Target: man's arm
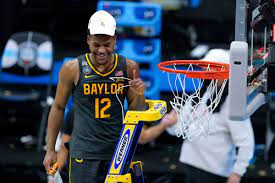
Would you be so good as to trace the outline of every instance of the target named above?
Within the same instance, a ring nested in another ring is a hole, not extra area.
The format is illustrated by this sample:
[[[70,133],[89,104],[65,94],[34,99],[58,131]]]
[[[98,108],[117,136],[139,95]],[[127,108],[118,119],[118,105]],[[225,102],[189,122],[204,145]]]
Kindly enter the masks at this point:
[[[50,166],[57,160],[55,149],[55,145],[57,136],[59,132],[64,115],[64,111],[69,97],[77,77],[77,81],[78,79],[78,64],[77,60],[73,60],[73,61],[66,62],[62,67],[59,74],[59,79],[57,88],[56,93],[55,100],[51,108],[48,119],[47,138],[47,150],[43,163],[47,172],[50,170]]]
[[[58,165],[58,170],[61,171],[65,165],[68,159],[69,149],[68,149],[69,147],[67,146],[71,138],[72,130],[73,132],[74,118],[74,111],[73,104],[70,108],[68,113],[64,120],[65,120],[62,127],[61,134],[62,132],[61,141],[61,146],[60,150],[59,150],[57,155]]]
[[[231,175],[229,177],[227,183],[239,183],[249,164],[250,159],[253,157],[255,141],[254,143],[254,135],[253,130],[250,119],[248,119],[244,121],[229,121],[228,123],[230,131],[233,141],[234,145],[238,147],[238,153],[236,157],[236,160],[233,167],[233,171]]]
[[[161,119],[160,123],[154,126],[146,128],[146,127],[143,128],[139,139],[139,143],[141,144],[145,144],[153,140],[158,137],[169,127],[173,125],[177,122],[177,115],[175,111],[176,110],[171,110],[167,115],[166,113],[162,119]]]
[[[127,63],[126,61],[127,67],[127,72],[128,78],[133,79],[129,82],[130,86],[127,96],[128,104],[129,111],[130,110],[146,110],[146,104],[144,94],[145,90],[145,86],[144,82],[140,79],[140,73],[138,64],[132,60],[127,59]]]
[[[68,158],[68,152],[69,154],[67,147],[66,149],[65,143],[69,142],[69,141],[71,138],[72,137],[68,134],[62,133],[62,142],[61,147],[57,155],[58,165],[58,170],[61,171],[64,166],[65,165]]]
[[[62,134],[61,140],[62,138],[62,140],[60,149],[57,154],[58,170],[60,173],[61,171],[65,165],[68,157],[68,150],[65,145],[65,142],[68,142],[70,140],[71,136],[67,134],[63,133]],[[48,182],[46,183],[55,183],[54,181],[54,177],[52,175],[48,175]]]

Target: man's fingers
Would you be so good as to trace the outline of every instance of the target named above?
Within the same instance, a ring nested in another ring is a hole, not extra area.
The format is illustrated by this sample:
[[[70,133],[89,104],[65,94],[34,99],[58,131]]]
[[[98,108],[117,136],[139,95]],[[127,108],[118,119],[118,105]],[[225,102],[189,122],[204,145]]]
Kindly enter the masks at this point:
[[[133,73],[133,78],[135,81],[136,77],[136,70],[134,68]]]
[[[144,84],[141,82],[137,83],[132,87],[134,87],[138,90],[140,90],[144,88]]]
[[[133,80],[128,83],[133,87],[136,87],[143,84],[143,80],[142,82],[140,79],[135,79],[137,80]]]
[[[137,88],[138,91],[139,89],[141,92],[144,88],[144,86],[143,85],[139,85]]]
[[[46,170],[46,172],[49,172],[51,168],[50,165],[50,163],[44,163],[44,166]]]
[[[145,88],[145,84],[144,83],[140,78],[136,78],[137,74],[136,76],[136,71],[134,68],[133,73],[133,79],[130,81],[129,82],[130,86],[136,93],[140,95],[144,93]]]
[[[138,81],[135,83],[133,83],[137,86],[142,86],[143,84],[144,83],[140,80]]]

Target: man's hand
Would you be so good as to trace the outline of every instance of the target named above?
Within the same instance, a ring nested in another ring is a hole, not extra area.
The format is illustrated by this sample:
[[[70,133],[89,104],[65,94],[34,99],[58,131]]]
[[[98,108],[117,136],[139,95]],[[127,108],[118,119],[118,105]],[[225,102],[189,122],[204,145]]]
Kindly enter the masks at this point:
[[[133,80],[129,81],[130,86],[133,91],[138,95],[143,95],[145,91],[145,85],[143,81],[139,78],[136,78],[136,70],[133,70]]]
[[[160,123],[162,124],[160,125],[163,125],[165,129],[175,124],[176,124],[177,120],[177,114],[175,110],[171,110],[169,113],[165,114],[163,118],[162,118]]]
[[[228,177],[227,182],[228,183],[240,183],[241,181],[241,176],[235,173],[233,173]]]
[[[47,173],[49,172],[52,167],[52,166],[56,161],[57,163],[57,153],[54,151],[47,151],[47,152],[44,158],[43,164],[45,168]]]
[[[47,178],[47,183],[56,183],[54,181],[54,177],[52,175],[48,175]]]

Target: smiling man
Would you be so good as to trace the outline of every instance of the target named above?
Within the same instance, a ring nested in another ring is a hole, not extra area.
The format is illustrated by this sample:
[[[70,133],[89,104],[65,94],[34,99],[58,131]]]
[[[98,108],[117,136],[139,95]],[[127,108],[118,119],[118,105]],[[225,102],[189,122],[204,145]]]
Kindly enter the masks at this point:
[[[121,55],[114,53],[114,48],[116,40],[115,29],[116,31],[116,21],[108,12],[100,10],[94,13],[89,20],[88,28],[87,43],[90,49],[90,53],[82,55],[71,61],[66,62],[61,69],[55,99],[48,117],[47,142],[47,151],[43,163],[47,172],[49,171],[53,163],[57,161],[57,155],[54,149],[56,140],[61,124],[63,120],[64,112],[69,96],[72,94],[74,105],[74,125],[70,143],[70,169],[69,178],[71,183],[82,183],[86,182],[93,183],[103,182],[108,170],[109,164],[113,155],[122,127],[122,117],[120,104],[116,97],[115,91],[125,85],[130,85],[130,88],[124,88],[118,91],[117,94],[122,103],[127,96],[128,105],[130,110],[142,110],[146,107],[144,96],[145,86],[143,81],[139,79],[140,74],[138,65],[135,61],[128,59]],[[132,80],[118,80],[114,81],[108,78],[118,76],[125,77]]]

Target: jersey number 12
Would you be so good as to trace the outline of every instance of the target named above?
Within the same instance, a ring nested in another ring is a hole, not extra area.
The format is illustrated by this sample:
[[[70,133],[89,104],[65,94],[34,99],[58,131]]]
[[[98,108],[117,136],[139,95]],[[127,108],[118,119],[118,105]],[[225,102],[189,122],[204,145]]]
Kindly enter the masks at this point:
[[[105,98],[99,99],[101,98],[95,98],[95,117],[98,118],[110,118],[110,114],[106,114],[106,111],[109,107],[110,109],[111,103],[111,102],[110,98]]]

